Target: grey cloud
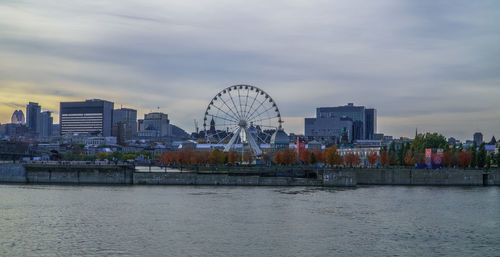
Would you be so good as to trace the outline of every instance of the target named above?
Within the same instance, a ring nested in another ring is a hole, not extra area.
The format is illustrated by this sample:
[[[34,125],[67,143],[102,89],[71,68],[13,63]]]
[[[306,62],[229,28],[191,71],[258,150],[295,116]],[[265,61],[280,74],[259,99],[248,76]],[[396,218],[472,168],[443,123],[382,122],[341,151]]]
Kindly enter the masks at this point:
[[[0,37],[0,52],[15,56],[26,63],[26,67],[19,66],[14,70],[4,61],[0,60],[0,73],[4,79],[44,83],[46,92],[59,95],[88,97],[87,92],[147,110],[158,106],[176,112],[170,114],[182,127],[191,128],[192,118],[197,115],[201,117],[206,104],[216,91],[232,84],[247,83],[262,87],[276,99],[284,116],[292,117],[311,116],[317,106],[340,105],[350,102],[377,108],[380,116],[396,118],[435,114],[488,113],[499,106],[493,94],[481,95],[482,90],[496,93],[500,81],[499,44],[500,5],[494,1],[420,1],[416,2],[386,1],[369,2],[363,1],[266,1],[240,2],[219,0],[208,2],[185,1],[175,2],[152,1],[146,3],[105,1],[96,3],[59,1],[44,3],[30,1],[9,3],[19,10],[27,10],[19,21],[1,20],[0,26],[5,36]],[[417,124],[392,124],[387,130],[396,135],[407,135]],[[459,129],[449,122],[454,134],[464,137],[476,128],[466,125]],[[45,21],[46,27],[30,21],[30,17]],[[469,87],[481,86],[474,94],[465,89]],[[79,89],[61,89],[65,83]],[[43,29],[39,34],[31,31],[39,26]],[[300,133],[302,128],[296,126],[289,129]],[[49,66],[29,65],[50,62]],[[57,64],[66,66],[58,69]]]

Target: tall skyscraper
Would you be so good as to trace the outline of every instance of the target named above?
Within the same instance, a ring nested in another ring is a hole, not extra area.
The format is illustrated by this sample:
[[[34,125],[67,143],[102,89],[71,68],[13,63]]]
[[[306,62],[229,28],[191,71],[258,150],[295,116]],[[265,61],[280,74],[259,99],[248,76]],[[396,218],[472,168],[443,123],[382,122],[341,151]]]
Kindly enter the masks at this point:
[[[29,103],[26,108],[26,125],[30,133],[37,133],[41,132],[39,130],[40,126],[39,121],[41,111],[41,107],[38,103],[30,102]]]
[[[79,133],[100,134],[103,136],[111,136],[113,117],[113,113],[114,103],[98,99],[94,99],[81,102],[60,102],[60,131],[61,135],[72,133]]]
[[[53,126],[53,117],[51,117],[51,112],[49,111],[45,111],[40,114],[39,123],[40,124],[39,129],[39,136],[44,137],[48,137],[52,136]]]
[[[374,138],[374,134],[377,133],[377,113],[376,109],[365,109],[365,139],[369,140],[373,140]]]

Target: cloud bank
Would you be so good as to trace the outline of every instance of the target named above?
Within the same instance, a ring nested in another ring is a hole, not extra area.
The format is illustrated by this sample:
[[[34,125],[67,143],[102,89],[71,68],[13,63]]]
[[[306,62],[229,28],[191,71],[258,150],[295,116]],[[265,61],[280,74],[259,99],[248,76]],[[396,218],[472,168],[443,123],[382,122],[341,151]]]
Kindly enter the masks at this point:
[[[0,13],[0,122],[7,122],[14,110],[13,106],[24,105],[29,101],[38,101],[45,109],[57,111],[59,101],[98,98],[114,101],[116,105],[137,108],[140,114],[158,109],[168,113],[171,121],[189,131],[194,130],[193,118],[201,120],[208,101],[220,90],[232,84],[252,84],[264,89],[276,100],[285,119],[284,127],[289,132],[303,133],[303,117],[313,117],[316,107],[344,105],[349,102],[379,109],[379,132],[399,136],[412,136],[416,127],[421,131],[435,131],[462,139],[471,138],[474,131],[482,131],[487,138],[494,134],[500,135],[500,38],[500,3],[496,1],[350,1],[149,1],[145,3],[134,1],[1,1]]]

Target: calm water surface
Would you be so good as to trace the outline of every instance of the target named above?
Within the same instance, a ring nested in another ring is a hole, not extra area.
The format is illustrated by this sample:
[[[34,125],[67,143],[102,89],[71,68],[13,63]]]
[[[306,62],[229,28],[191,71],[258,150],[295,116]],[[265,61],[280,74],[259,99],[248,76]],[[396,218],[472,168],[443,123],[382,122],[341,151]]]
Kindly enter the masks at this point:
[[[354,189],[341,189],[262,187],[222,187],[126,186],[120,187],[76,186],[0,185],[0,256],[237,256],[500,256],[500,187],[472,187],[468,188],[446,187],[361,187]]]

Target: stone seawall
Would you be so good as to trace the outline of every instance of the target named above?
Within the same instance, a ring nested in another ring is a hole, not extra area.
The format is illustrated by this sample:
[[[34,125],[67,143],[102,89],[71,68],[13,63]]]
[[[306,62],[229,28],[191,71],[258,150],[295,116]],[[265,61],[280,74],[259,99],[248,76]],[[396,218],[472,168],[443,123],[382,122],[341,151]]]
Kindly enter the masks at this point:
[[[133,184],[133,167],[124,166],[102,165],[55,165],[33,164],[26,164],[24,165],[26,176],[26,183],[57,183],[80,184]]]
[[[381,168],[379,169],[356,169],[356,175],[358,185],[433,185],[456,186],[472,186],[495,185],[500,185],[500,170],[486,172],[482,170],[445,169],[437,170],[398,168]]]
[[[26,172],[24,168],[21,164],[15,163],[1,163],[0,166],[0,182],[9,183],[26,183]]]
[[[187,172],[183,173],[165,173],[135,172],[134,175],[134,184],[147,185],[215,185],[238,186],[322,186],[324,182],[320,179],[294,178],[288,177],[271,177],[249,176],[234,176],[223,173],[212,173],[204,174]]]
[[[255,175],[239,175],[224,173],[169,172],[137,172],[132,166],[98,165],[91,164],[85,165],[63,165],[0,163],[0,183],[57,183],[80,184],[122,184],[159,185],[230,185],[253,186],[337,186],[376,185],[422,185],[469,186],[500,186],[500,171],[496,170],[487,172],[482,170],[445,169],[439,170],[413,169],[406,168],[342,169],[319,170],[319,178],[271,177]]]

